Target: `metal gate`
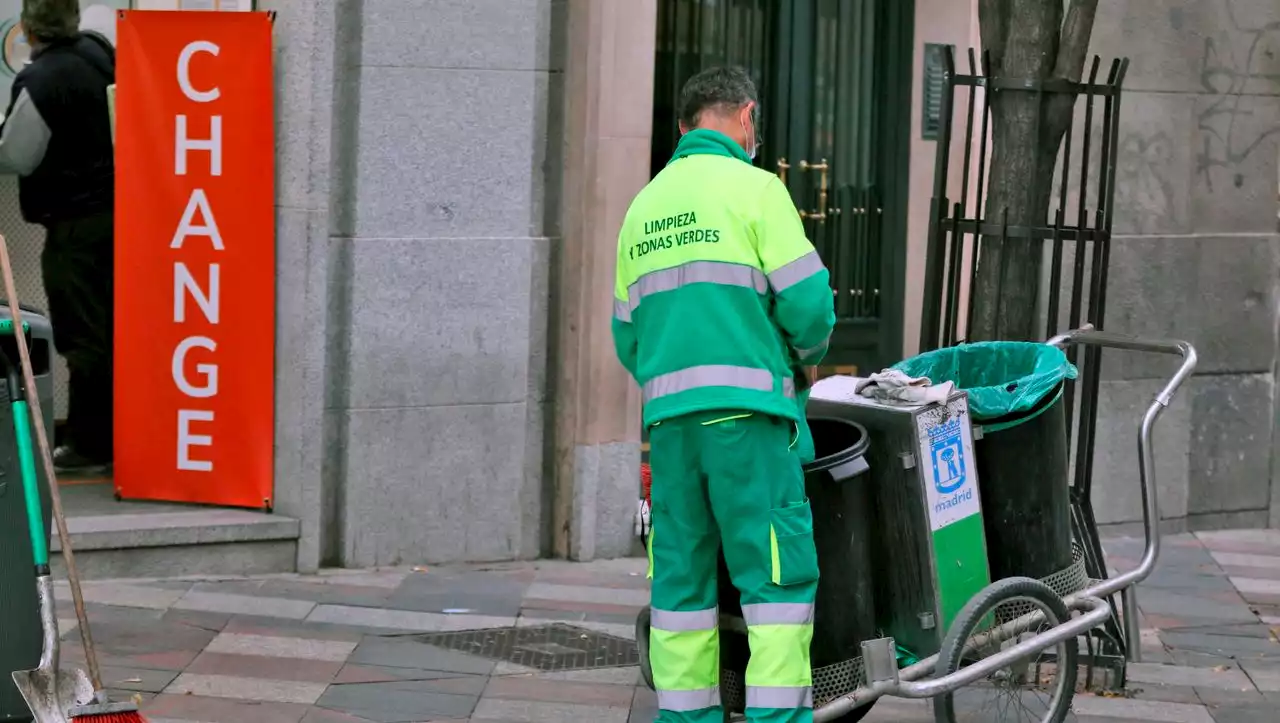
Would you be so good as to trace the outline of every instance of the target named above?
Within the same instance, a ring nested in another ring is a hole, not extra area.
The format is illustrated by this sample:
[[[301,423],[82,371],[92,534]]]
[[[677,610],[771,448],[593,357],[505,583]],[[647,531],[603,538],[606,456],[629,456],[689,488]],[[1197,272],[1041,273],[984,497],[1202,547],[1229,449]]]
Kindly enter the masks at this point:
[[[900,358],[902,347],[902,303],[905,268],[907,173],[910,140],[911,82],[914,0],[659,0],[652,171],[661,171],[678,141],[677,107],[680,90],[688,78],[707,67],[725,64],[741,65],[754,76],[761,93],[760,166],[774,171],[785,181],[805,221],[807,232],[830,269],[838,321],[826,364],[878,369]]]

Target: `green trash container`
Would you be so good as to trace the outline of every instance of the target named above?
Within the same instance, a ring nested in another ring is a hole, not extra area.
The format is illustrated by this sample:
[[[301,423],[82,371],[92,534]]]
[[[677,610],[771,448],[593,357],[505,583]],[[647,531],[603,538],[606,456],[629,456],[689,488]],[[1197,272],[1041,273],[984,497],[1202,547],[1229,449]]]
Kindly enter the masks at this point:
[[[928,377],[934,384],[949,381],[968,393],[971,418],[983,430],[974,447],[992,580],[1020,576],[1043,580],[1073,565],[1071,529],[1068,436],[1064,407],[1061,402],[1066,380],[1077,378],[1077,371],[1059,348],[1035,342],[980,342],[936,350],[898,363],[893,367],[912,377]]]
[[[10,672],[35,668],[39,662],[42,640],[31,546],[27,523],[13,421],[6,380],[0,377],[0,722],[31,721],[31,712],[11,680]],[[51,324],[42,313],[23,304],[23,320],[29,330],[27,338],[46,431],[52,440],[54,404],[51,360],[54,350]],[[48,481],[41,466],[36,465],[44,519],[45,535],[50,535],[51,507],[48,492]],[[19,371],[16,341],[12,334],[0,335],[0,351]],[[9,308],[0,303],[0,319],[10,319]]]

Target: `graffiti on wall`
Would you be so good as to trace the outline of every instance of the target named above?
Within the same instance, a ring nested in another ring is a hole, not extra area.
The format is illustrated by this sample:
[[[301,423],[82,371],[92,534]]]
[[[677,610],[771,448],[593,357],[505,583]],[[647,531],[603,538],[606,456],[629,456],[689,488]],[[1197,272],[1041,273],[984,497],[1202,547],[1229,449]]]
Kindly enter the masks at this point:
[[[1197,115],[1202,144],[1196,151],[1196,175],[1210,190],[1214,191],[1215,169],[1223,169],[1236,188],[1242,187],[1246,180],[1246,162],[1280,136],[1280,118],[1274,112],[1274,96],[1280,89],[1280,18],[1273,13],[1266,21],[1242,21],[1237,6],[1238,0],[1220,0],[1224,5],[1227,27],[1215,35],[1204,38],[1200,82],[1210,102]]]
[[[1127,232],[1143,234],[1157,232],[1178,223],[1179,215],[1175,200],[1175,190],[1170,179],[1175,163],[1175,140],[1165,128],[1151,130],[1143,128],[1124,133],[1120,142],[1117,155],[1117,177],[1122,180],[1116,187],[1117,226]]]

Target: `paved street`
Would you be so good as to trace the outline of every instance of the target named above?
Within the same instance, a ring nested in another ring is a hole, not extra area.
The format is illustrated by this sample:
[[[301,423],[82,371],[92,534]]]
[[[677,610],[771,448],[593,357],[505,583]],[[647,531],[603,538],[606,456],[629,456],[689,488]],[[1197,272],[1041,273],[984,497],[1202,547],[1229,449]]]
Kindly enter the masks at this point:
[[[627,723],[652,721],[656,701],[638,682],[631,621],[648,597],[640,559],[582,564],[546,562],[449,569],[350,571],[244,579],[95,582],[85,588],[108,684],[117,698],[138,695],[152,723],[417,723],[424,722]],[[1132,667],[1130,697],[1077,697],[1076,721],[1157,721],[1169,723],[1274,723],[1280,698],[1280,531],[1242,531],[1168,537],[1161,569],[1141,592],[1147,662]],[[883,700],[866,721],[933,721],[927,704]],[[1137,540],[1112,540],[1107,545],[1115,565],[1127,569],[1142,551]],[[77,633],[65,626],[69,660],[82,661]],[[594,660],[564,643],[591,643]],[[70,618],[70,604],[63,604],[58,615]]]

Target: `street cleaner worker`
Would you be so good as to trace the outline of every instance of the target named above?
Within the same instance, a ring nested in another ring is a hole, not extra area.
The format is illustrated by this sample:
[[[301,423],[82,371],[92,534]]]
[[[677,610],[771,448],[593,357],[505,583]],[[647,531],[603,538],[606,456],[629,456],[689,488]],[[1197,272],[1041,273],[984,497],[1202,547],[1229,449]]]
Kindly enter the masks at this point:
[[[755,85],[744,70],[716,67],[694,76],[684,87],[679,105],[680,141],[669,164],[635,197],[619,235],[613,331],[618,357],[642,388],[645,425],[650,429],[653,509],[649,551],[652,603],[650,659],[660,710],[657,723],[721,723],[717,582],[718,552],[721,546],[748,625],[751,656],[746,675],[747,720],[760,723],[809,723],[813,715],[810,655],[818,565],[801,465],[812,453],[803,408],[807,384],[803,367],[817,364],[824,355],[835,320],[828,273],[808,239],[787,188],[777,176],[754,167],[758,108]]]

